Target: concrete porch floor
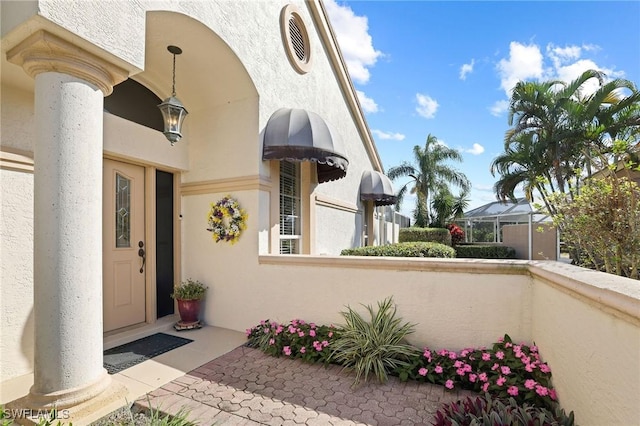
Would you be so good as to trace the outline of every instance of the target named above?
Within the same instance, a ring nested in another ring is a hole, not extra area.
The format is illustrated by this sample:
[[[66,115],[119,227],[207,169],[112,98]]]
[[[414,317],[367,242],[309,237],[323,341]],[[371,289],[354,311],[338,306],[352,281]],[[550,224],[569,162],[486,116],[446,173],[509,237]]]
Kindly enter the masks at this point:
[[[189,410],[189,419],[201,425],[300,425],[406,425],[431,424],[435,412],[442,404],[473,394],[465,391],[455,392],[446,391],[442,386],[413,383],[403,383],[394,378],[382,385],[374,382],[351,389],[353,375],[342,372],[340,367],[307,364],[297,360],[270,357],[257,350],[241,346],[247,341],[244,333],[213,327],[177,332],[172,329],[173,319],[166,319],[151,326],[146,326],[105,338],[105,350],[159,331],[195,340],[188,344],[134,366],[112,376],[114,380],[125,385],[129,391],[125,399],[106,407],[80,422],[73,421],[75,426],[89,424],[134,401],[141,406],[149,406],[174,415],[182,408]],[[33,381],[32,374],[2,383],[0,403],[5,403],[26,394]]]
[[[104,350],[156,333],[161,332],[191,339],[193,342],[170,351],[136,365],[111,376],[116,381],[126,386],[128,391],[127,395],[122,400],[106,406],[80,422],[75,420],[72,424],[81,426],[94,421],[125,405],[130,403],[198,367],[230,351],[246,342],[246,336],[242,333],[222,328],[205,326],[201,329],[177,332],[172,327],[178,318],[172,316],[164,318],[153,324],[136,327],[120,333],[109,335],[104,338]],[[33,383],[33,374],[28,374],[5,381],[0,383],[0,406],[27,395]]]

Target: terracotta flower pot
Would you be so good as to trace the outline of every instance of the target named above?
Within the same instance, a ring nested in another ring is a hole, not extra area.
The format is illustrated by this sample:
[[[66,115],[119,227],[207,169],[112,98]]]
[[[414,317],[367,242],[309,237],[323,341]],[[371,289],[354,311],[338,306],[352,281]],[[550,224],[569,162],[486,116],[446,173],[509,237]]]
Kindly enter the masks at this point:
[[[186,323],[197,322],[199,318],[201,300],[197,299],[192,300],[188,300],[178,299],[178,308],[181,319],[182,322]]]

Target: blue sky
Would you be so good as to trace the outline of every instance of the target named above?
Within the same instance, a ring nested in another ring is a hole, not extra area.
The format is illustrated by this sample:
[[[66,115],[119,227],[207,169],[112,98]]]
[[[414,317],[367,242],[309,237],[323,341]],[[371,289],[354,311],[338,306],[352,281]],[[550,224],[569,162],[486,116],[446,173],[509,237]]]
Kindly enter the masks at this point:
[[[325,4],[386,171],[404,161],[411,161],[413,145],[423,145],[429,132],[448,146],[460,150],[465,162],[452,165],[466,174],[473,184],[470,209],[495,200],[492,189],[495,179],[489,170],[492,159],[503,150],[504,133],[508,128],[506,109],[509,91],[518,80],[572,80],[588,69],[600,69],[610,78],[626,78],[640,85],[640,1],[612,2],[587,2],[565,1],[561,2],[363,1],[325,0]],[[415,204],[415,198],[406,198],[400,211],[410,216]],[[406,181],[399,180],[393,183],[397,188]]]

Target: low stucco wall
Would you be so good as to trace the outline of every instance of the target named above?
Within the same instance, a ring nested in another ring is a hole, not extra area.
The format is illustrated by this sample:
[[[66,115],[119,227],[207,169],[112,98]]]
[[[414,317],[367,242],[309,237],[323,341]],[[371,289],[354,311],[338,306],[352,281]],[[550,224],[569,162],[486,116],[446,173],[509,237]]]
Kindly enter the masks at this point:
[[[637,409],[640,392],[640,290],[639,282],[555,262],[538,262],[453,259],[449,260],[266,255],[259,257],[259,265],[250,264],[238,271],[238,279],[223,282],[216,278],[212,284],[213,296],[207,302],[206,323],[238,330],[253,326],[262,319],[284,321],[299,318],[320,323],[342,323],[340,312],[347,305],[363,310],[360,304],[373,304],[392,295],[403,319],[418,325],[410,340],[415,345],[454,349],[488,345],[507,332],[514,340],[538,344],[543,358],[551,367],[562,407],[574,412],[578,425],[623,425],[640,424],[640,414]]]
[[[418,325],[410,340],[418,346],[443,347],[454,349],[485,345],[495,341],[505,333],[509,333],[514,339],[530,340],[531,320],[531,279],[526,273],[527,262],[513,261],[408,259],[319,256],[268,256],[259,257],[259,265],[247,264],[237,270],[237,274],[252,279],[233,279],[211,278],[212,298],[208,300],[206,322],[231,329],[243,330],[254,325],[263,319],[286,321],[296,318],[328,324],[341,322],[340,312],[348,305],[359,308],[361,304],[374,304],[392,295],[404,319]]]
[[[532,338],[540,348],[540,353],[552,368],[554,384],[564,407],[575,411],[577,425],[640,425],[640,320],[640,282],[612,275],[555,262],[534,262],[530,268],[533,280],[532,311]]]

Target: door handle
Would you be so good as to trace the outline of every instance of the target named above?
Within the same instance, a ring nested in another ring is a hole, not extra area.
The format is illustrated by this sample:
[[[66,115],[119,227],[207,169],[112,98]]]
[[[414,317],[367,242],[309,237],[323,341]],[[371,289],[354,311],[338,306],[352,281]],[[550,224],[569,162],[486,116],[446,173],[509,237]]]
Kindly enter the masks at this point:
[[[143,250],[144,245],[143,241],[139,241],[138,245],[139,247],[138,255],[142,258],[142,262],[141,267],[139,272],[142,273],[144,272],[144,267],[146,260],[146,254],[144,248]]]

